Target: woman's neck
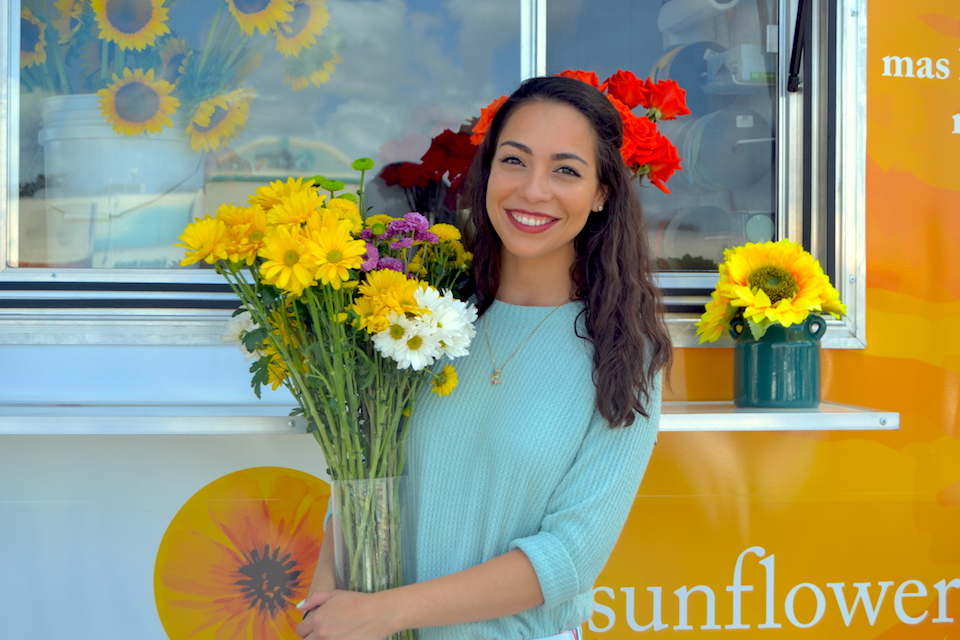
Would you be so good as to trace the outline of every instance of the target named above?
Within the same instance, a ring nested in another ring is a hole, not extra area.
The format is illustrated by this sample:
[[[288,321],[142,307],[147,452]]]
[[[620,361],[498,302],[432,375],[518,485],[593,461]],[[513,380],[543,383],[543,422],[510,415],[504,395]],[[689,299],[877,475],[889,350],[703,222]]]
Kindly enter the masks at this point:
[[[531,259],[527,258],[519,258],[503,251],[500,262],[500,278],[496,299],[511,304],[523,306],[558,306],[571,301],[573,292],[573,283],[570,274],[572,260],[562,256]]]

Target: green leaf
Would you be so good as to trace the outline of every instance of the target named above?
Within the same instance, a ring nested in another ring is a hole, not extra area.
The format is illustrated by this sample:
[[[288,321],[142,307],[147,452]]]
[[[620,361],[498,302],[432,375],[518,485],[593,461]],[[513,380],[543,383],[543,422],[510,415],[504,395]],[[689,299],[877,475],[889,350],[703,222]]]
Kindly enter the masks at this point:
[[[262,346],[267,336],[266,328],[260,327],[252,331],[247,332],[242,336],[242,341],[247,351],[251,353],[255,352]]]
[[[355,170],[360,171],[367,171],[373,169],[375,165],[374,161],[371,158],[363,157],[355,160],[351,163],[351,167]]]
[[[747,323],[755,340],[759,341],[763,336],[767,330],[768,324],[759,324],[753,321],[754,320],[746,319]]]
[[[268,356],[259,359],[252,363],[249,371],[254,374],[251,383],[257,398],[261,398],[261,387],[269,383],[269,363],[272,358]]]

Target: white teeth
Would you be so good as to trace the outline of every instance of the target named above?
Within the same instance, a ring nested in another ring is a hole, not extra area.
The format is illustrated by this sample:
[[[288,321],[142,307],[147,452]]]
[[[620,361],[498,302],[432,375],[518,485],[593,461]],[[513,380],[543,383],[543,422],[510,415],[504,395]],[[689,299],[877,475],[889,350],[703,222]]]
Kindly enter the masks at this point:
[[[513,218],[525,226],[541,226],[550,222],[550,219],[534,218],[511,212]]]

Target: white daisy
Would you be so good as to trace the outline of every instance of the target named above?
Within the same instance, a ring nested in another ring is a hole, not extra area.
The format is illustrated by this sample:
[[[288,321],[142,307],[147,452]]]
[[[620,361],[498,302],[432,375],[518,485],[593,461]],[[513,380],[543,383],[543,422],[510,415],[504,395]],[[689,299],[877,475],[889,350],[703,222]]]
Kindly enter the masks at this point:
[[[431,331],[426,325],[417,318],[412,319],[392,311],[388,316],[389,326],[384,330],[373,335],[372,339],[375,347],[384,357],[392,359],[398,363],[398,369],[410,368],[419,371],[432,364],[441,354],[439,341],[435,331]]]
[[[251,361],[252,359],[262,357],[263,354],[258,351],[251,352],[247,350],[246,346],[243,340],[247,333],[257,330],[259,327],[253,320],[251,315],[248,311],[244,311],[231,317],[227,322],[223,333],[220,338],[222,344],[236,345],[244,355],[246,361]]]
[[[419,319],[432,332],[436,334],[436,338],[441,344],[443,355],[453,358],[469,354],[467,348],[475,335],[473,323],[477,317],[475,308],[455,298],[450,290],[441,294],[436,288],[428,287],[415,293],[418,305],[431,311]]]

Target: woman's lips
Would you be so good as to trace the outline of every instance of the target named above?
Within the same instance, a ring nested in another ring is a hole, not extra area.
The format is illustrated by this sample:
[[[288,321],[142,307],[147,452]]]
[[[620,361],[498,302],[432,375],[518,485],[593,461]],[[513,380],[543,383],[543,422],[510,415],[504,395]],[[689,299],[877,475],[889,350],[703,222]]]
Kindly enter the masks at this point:
[[[506,209],[508,220],[518,229],[527,233],[541,233],[552,227],[559,219],[544,215],[525,211],[524,210]]]

